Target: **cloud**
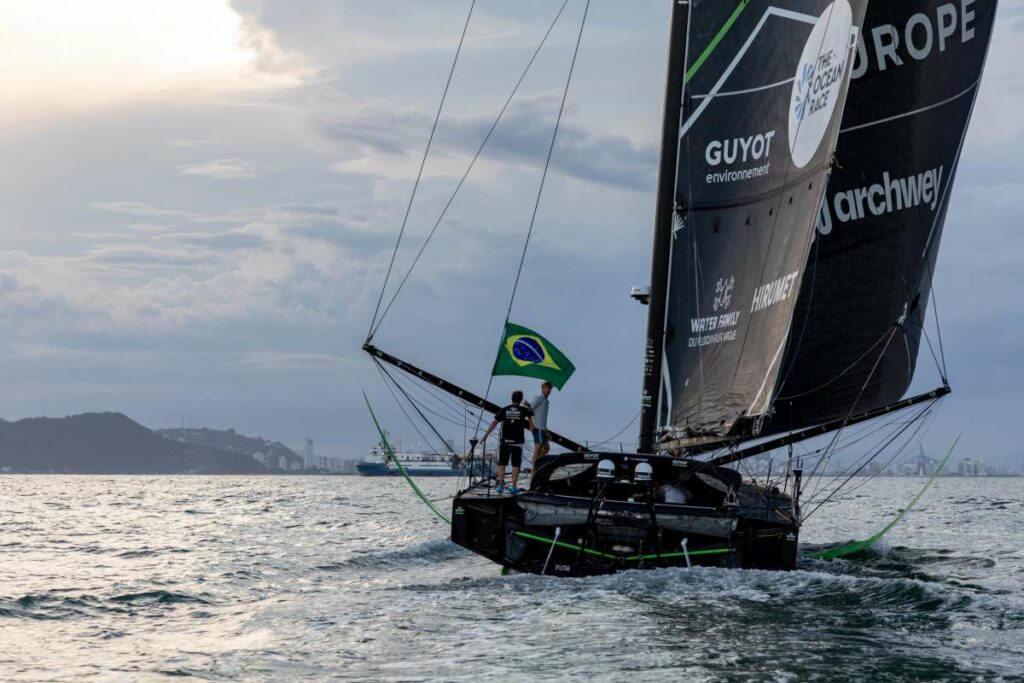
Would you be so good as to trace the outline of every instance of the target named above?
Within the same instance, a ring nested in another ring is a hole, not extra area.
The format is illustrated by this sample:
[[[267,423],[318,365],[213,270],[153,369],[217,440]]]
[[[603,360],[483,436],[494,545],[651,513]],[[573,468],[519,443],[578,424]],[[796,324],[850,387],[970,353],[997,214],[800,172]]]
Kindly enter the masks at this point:
[[[242,229],[233,229],[226,231],[207,233],[196,232],[190,233],[168,233],[157,236],[157,241],[166,242],[190,246],[203,247],[213,251],[228,251],[240,249],[253,249],[267,245],[268,241],[266,237],[252,230]]]
[[[0,296],[8,295],[13,293],[20,289],[20,282],[16,274],[0,271]]]
[[[159,208],[147,203],[134,201],[115,201],[111,202],[98,202],[93,204],[93,208],[102,211],[143,216],[164,217],[187,217],[191,215],[190,212],[180,210]]]
[[[657,169],[657,148],[651,145],[637,143],[620,134],[603,133],[581,127],[564,117],[559,130],[551,166],[557,171],[574,178],[630,190],[650,191],[654,185]],[[396,112],[380,109],[367,108],[337,119],[319,121],[316,126],[326,137],[351,149],[360,151],[355,160],[357,168],[368,153],[375,152],[387,155],[410,156],[421,154],[423,132],[430,129],[432,117],[416,112]],[[546,158],[561,96],[560,92],[549,92],[542,95],[519,100],[510,107],[483,151],[484,158],[520,164],[534,168],[542,167]],[[436,154],[457,154],[462,158],[475,153],[494,120],[483,117],[447,117],[439,124],[438,143],[432,151]],[[350,161],[335,165],[344,170],[354,166]]]
[[[124,246],[102,246],[89,249],[81,260],[100,264],[127,265],[170,266],[195,265],[207,263],[210,259],[207,255],[193,251],[162,249],[153,247],[133,245]]]
[[[244,352],[235,359],[235,364],[253,369],[270,370],[308,370],[341,369],[348,368],[360,362],[350,358],[322,353],[298,353],[287,351],[269,351]]]
[[[257,166],[238,158],[223,158],[200,163],[183,165],[178,167],[179,175],[186,175],[202,176],[224,180],[255,178],[259,176]]]
[[[446,0],[420,0],[415,3],[390,3],[371,6],[361,1],[307,0],[300,9],[290,3],[277,0],[231,0],[230,5],[243,19],[247,34],[246,47],[256,51],[261,68],[271,73],[295,70],[298,65],[319,65],[359,61],[397,52],[408,54],[432,50],[449,50],[452,43],[447,34],[453,32],[452,21],[465,16],[464,7],[456,9]]]
[[[226,142],[222,139],[179,139],[169,141],[167,144],[172,147],[188,149],[193,149],[208,145]]]
[[[71,232],[68,236],[77,239],[93,242],[98,241],[108,241],[106,240],[116,241],[130,239],[133,237],[130,233],[120,232]]]

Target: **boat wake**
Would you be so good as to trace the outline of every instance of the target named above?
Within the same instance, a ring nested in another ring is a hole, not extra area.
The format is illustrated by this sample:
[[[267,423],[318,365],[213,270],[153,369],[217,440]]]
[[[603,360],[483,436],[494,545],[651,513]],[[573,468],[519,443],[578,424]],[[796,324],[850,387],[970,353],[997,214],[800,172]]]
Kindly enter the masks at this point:
[[[435,539],[408,545],[400,548],[366,553],[343,561],[321,565],[316,568],[322,571],[375,570],[389,572],[424,567],[433,567],[440,564],[469,557],[470,553],[446,539]]]

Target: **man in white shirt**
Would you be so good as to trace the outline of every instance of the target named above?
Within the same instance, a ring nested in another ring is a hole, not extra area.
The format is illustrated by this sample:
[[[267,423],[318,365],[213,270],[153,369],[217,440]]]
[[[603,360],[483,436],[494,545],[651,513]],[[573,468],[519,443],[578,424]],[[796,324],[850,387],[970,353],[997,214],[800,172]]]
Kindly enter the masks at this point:
[[[535,397],[530,403],[533,413],[533,429],[534,449],[532,462],[525,465],[531,469],[531,465],[549,452],[550,448],[547,431],[547,423],[549,404],[549,396],[553,388],[551,383],[545,381],[541,386],[541,393]]]

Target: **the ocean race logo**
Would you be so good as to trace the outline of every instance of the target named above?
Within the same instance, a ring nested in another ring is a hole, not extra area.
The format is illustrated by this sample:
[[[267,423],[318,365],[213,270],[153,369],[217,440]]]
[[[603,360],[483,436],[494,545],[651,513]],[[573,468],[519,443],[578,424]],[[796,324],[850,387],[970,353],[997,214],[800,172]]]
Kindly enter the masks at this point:
[[[822,13],[807,39],[793,81],[791,107],[789,121],[789,143],[794,165],[804,167],[814,158],[829,127],[844,83],[851,46],[852,12],[848,0],[834,0]]]

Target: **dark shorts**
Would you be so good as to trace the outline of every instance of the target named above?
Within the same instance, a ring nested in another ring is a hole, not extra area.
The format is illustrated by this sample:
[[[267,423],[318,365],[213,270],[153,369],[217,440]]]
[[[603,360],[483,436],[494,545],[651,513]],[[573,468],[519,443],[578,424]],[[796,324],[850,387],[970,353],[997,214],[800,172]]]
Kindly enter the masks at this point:
[[[498,464],[503,467],[509,465],[510,461],[513,468],[517,468],[521,467],[522,461],[522,444],[500,444],[499,449],[499,455]]]
[[[538,445],[546,444],[548,441],[548,437],[547,430],[541,429],[534,429],[532,431],[534,443]]]

